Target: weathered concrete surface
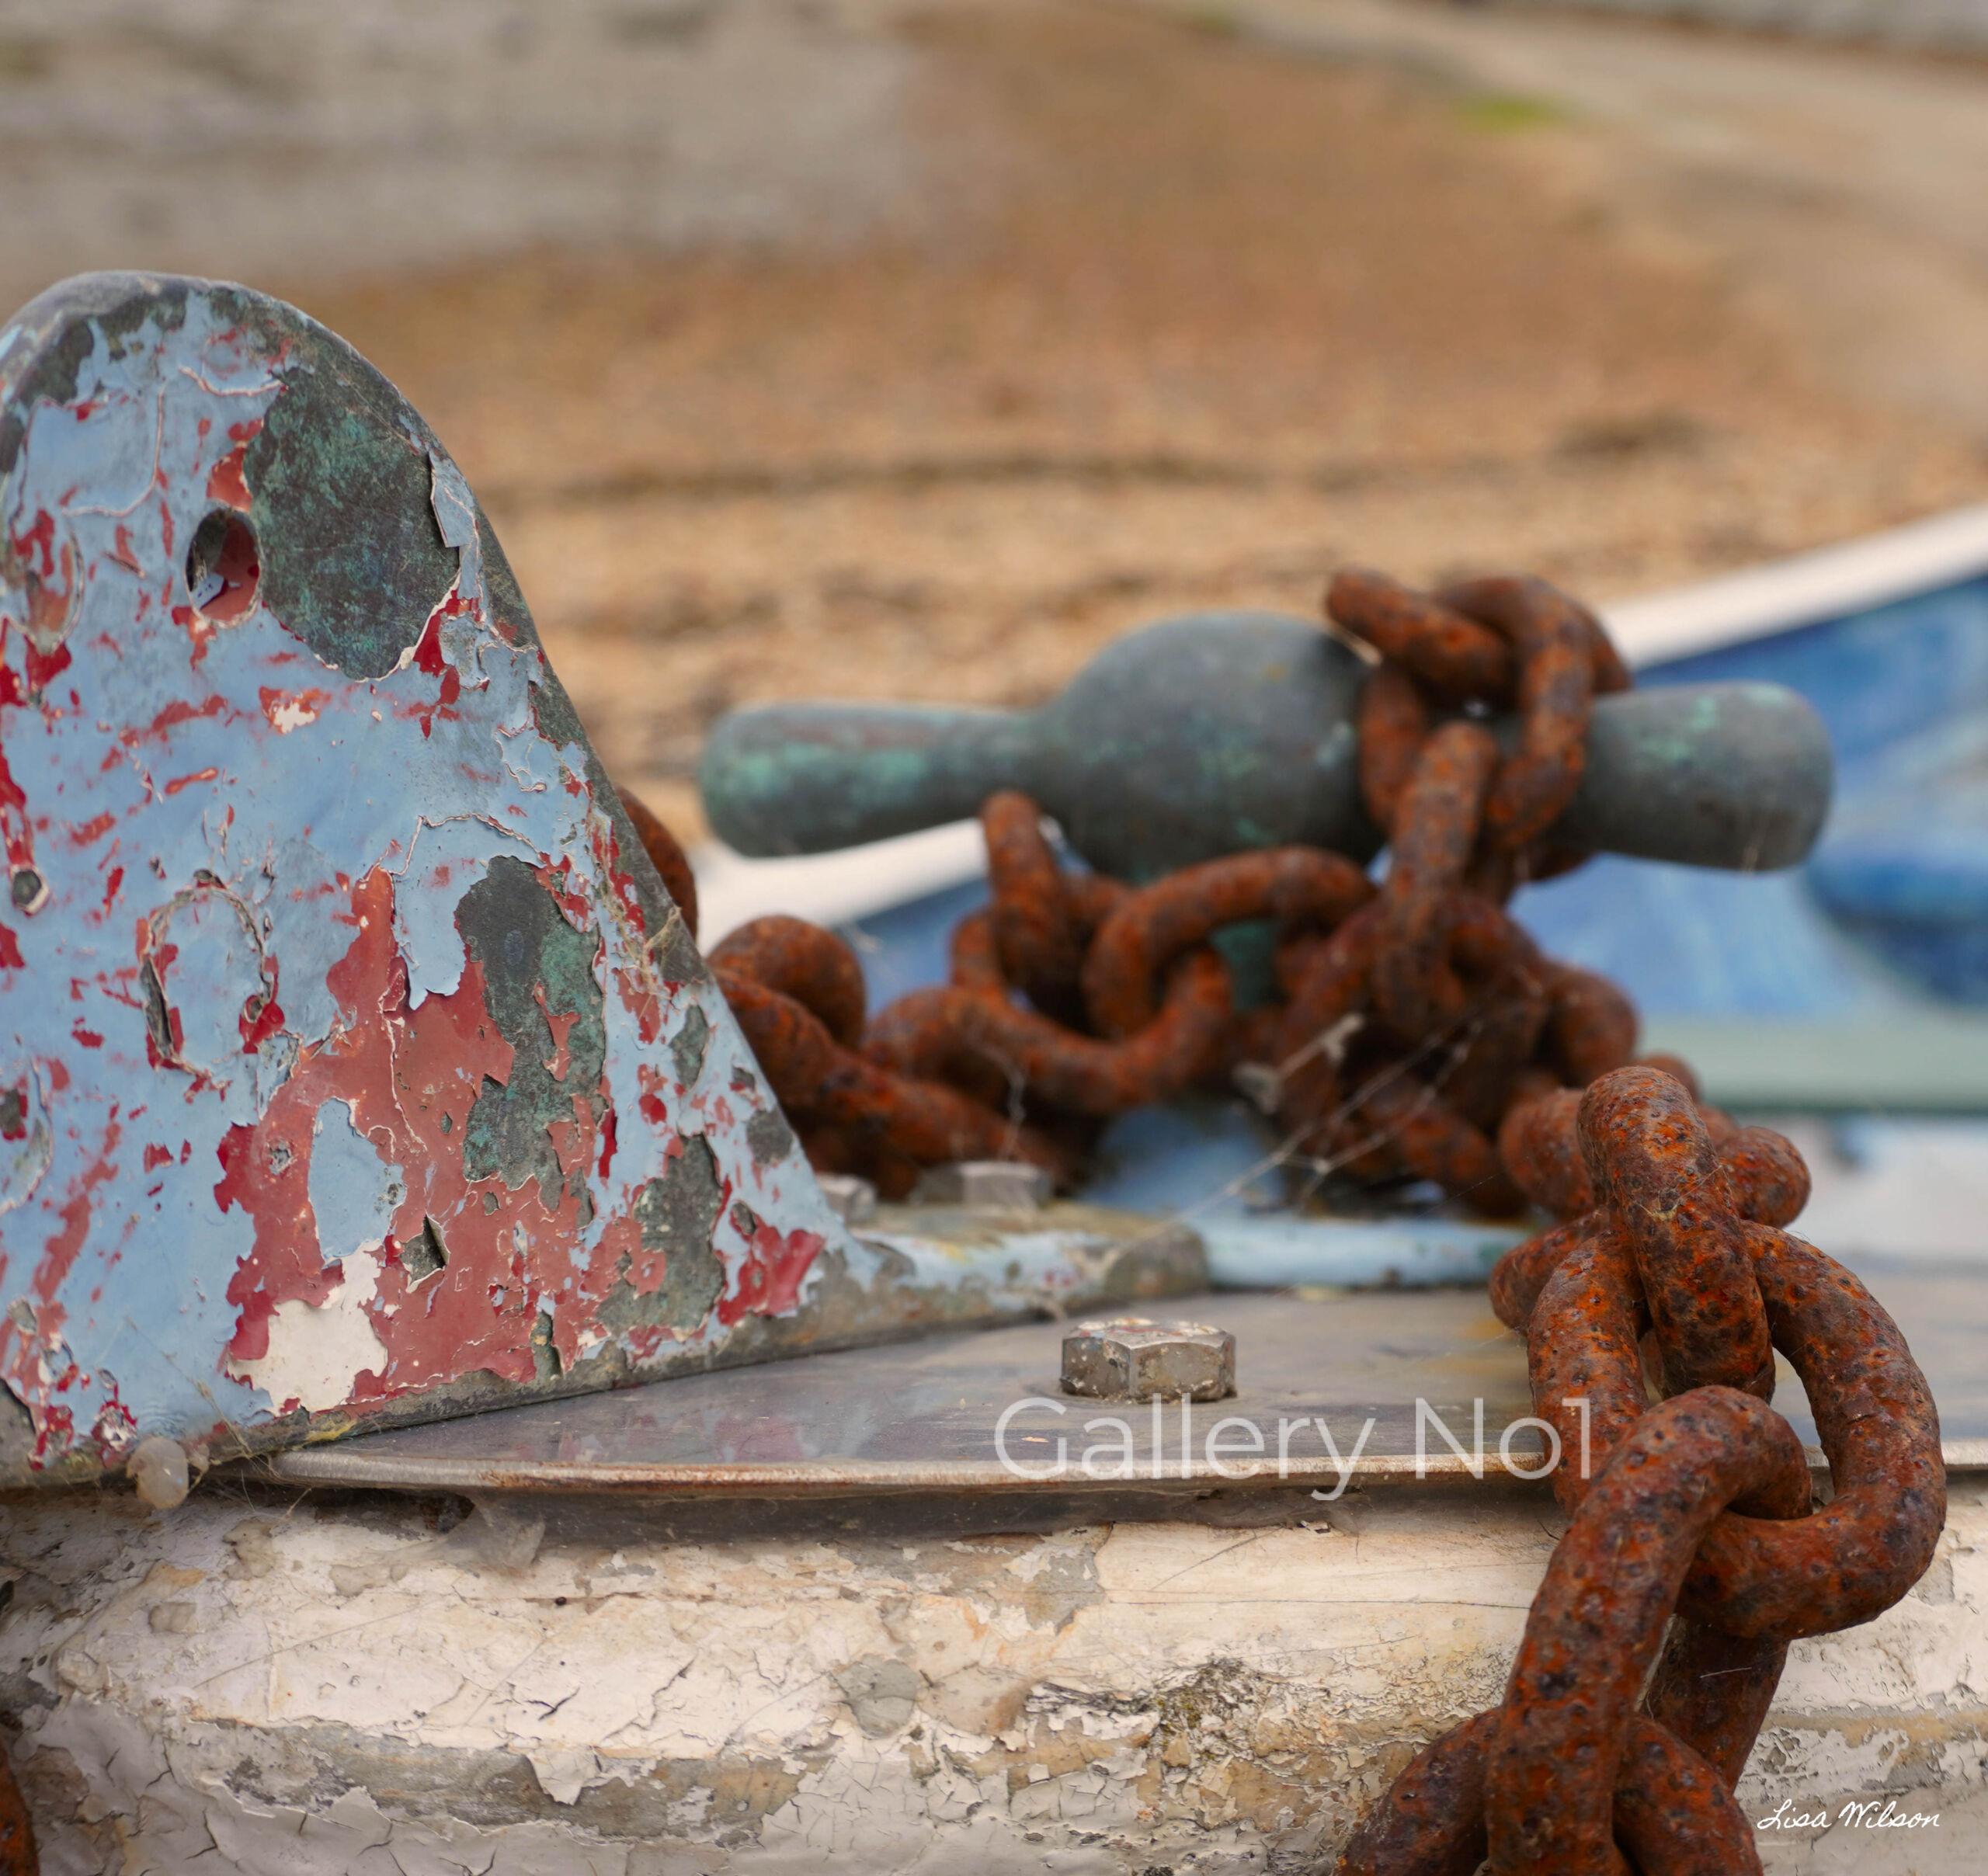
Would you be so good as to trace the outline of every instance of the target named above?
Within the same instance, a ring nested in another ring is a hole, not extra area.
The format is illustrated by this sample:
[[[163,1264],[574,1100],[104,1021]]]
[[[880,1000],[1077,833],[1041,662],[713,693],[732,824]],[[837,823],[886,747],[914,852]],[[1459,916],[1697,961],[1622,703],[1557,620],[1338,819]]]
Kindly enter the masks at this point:
[[[1138,1876],[1309,1869],[1422,1738],[1496,1697],[1553,1538],[1548,1499],[1476,1493],[1302,1506],[1309,1524],[1245,1530],[1183,1522],[1093,1527],[1043,1536],[896,1541],[822,1529],[783,1539],[669,1542],[653,1511],[554,1509],[549,1530],[522,1500],[443,1531],[433,1506],[396,1499],[254,1504],[207,1495],[152,1521],[122,1496],[28,1504],[9,1515],[13,1607],[0,1637],[0,1683],[23,1727],[12,1750],[36,1812],[50,1876],[142,1871],[162,1876],[760,1876],[760,1872]],[[1741,1792],[1751,1814],[1823,1810],[1879,1791],[1941,1822],[1920,1830],[1844,1826],[1762,1833],[1769,1871],[1927,1876],[1979,1868],[1988,1813],[1983,1763],[1988,1666],[1988,1490],[1961,1481],[1934,1568],[1903,1604],[1863,1631],[1797,1647],[1772,1722]]]

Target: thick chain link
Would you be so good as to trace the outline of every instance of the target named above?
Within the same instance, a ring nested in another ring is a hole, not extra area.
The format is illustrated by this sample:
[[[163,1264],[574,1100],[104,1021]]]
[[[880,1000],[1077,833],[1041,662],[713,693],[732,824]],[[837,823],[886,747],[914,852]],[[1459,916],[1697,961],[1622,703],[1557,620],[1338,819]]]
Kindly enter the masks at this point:
[[[1945,1520],[1945,1481],[1931,1395],[1892,1322],[1852,1274],[1786,1231],[1809,1197],[1809,1172],[1790,1141],[1701,1103],[1689,1068],[1663,1055],[1635,1060],[1636,1012],[1615,985],[1543,957],[1503,908],[1515,888],[1581,862],[1549,835],[1580,782],[1591,700],[1630,678],[1594,614],[1538,579],[1485,578],[1428,596],[1357,571],[1332,582],[1327,615],[1375,660],[1359,707],[1361,787],[1391,856],[1381,885],[1340,854],[1291,847],[1214,860],[1138,887],[1063,869],[1025,797],[997,794],[983,807],[992,898],[954,934],[948,984],[911,993],[867,1020],[860,965],[836,936],[794,919],[759,919],[715,946],[710,961],[769,1079],[819,1168],[868,1176],[887,1197],[908,1193],[923,1166],[965,1158],[1020,1158],[1069,1182],[1107,1119],[1197,1086],[1243,1086],[1283,1126],[1291,1163],[1311,1176],[1427,1180],[1493,1215],[1537,1206],[1556,1221],[1501,1260],[1489,1283],[1493,1308],[1526,1339],[1534,1411],[1560,1440],[1555,1489],[1570,1519],[1534,1606],[1503,1704],[1437,1739],[1404,1770],[1346,1850],[1340,1876],[1728,1876],[1760,1865],[1732,1791],[1768,1709],[1789,1641],[1865,1622],[1899,1599],[1925,1570]],[[1797,1437],[1770,1405],[1778,1349],[1805,1384],[1830,1468],[1830,1500],[1819,1508]],[[1245,1007],[1216,934],[1259,921],[1275,928],[1274,998]],[[666,881],[688,874],[676,844],[651,817],[640,829]]]

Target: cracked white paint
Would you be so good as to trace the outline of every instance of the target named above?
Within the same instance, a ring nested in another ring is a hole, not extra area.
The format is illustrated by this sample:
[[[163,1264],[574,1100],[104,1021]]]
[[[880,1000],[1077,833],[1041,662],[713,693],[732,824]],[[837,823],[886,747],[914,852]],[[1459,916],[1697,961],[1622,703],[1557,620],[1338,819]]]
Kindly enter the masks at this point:
[[[15,1749],[54,1873],[217,1876],[996,1876],[1269,1872],[1312,1868],[1421,1740],[1496,1696],[1552,1541],[1546,1499],[1486,1494],[1342,1502],[1307,1527],[1239,1530],[1161,1523],[953,1541],[817,1537],[674,1544],[655,1535],[639,1506],[592,1513],[513,1501],[443,1534],[416,1503],[242,1505],[208,1492],[158,1520],[110,1495],[22,1509],[9,1541],[21,1572],[0,1645],[0,1682],[40,1689]],[[1762,1836],[1769,1876],[1947,1876],[1978,1868],[1988,1836],[1988,1487],[1962,1481],[1934,1571],[1896,1610],[1852,1635],[1799,1645],[1741,1796],[1751,1814],[1896,1791],[1902,1808],[1941,1812],[1935,1832],[1827,1829]]]

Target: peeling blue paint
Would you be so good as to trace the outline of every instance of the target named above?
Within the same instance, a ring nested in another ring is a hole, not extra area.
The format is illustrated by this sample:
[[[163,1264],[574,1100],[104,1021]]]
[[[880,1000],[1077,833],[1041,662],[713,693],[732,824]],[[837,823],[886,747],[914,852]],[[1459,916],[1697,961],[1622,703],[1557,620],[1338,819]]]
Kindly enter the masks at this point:
[[[533,1332],[551,1317],[562,1367],[620,1379],[668,1364],[677,1343],[721,1343],[755,1312],[799,1309],[825,1245],[851,1268],[875,1266],[832,1219],[798,1149],[754,1154],[746,1133],[769,1098],[739,1091],[750,1055],[707,975],[666,981],[652,954],[669,911],[579,738],[548,738],[542,725],[569,721],[532,631],[461,474],[384,380],[301,315],[242,290],[127,277],[78,283],[36,302],[0,340],[0,816],[11,860],[46,885],[35,909],[0,909],[0,1377],[28,1405],[36,1432],[27,1468],[116,1463],[140,1430],[221,1443],[269,1437],[290,1405],[264,1345],[279,1316],[292,1340],[360,1308],[384,1366],[353,1373],[346,1416],[399,1410],[478,1377],[529,1384],[546,1367]],[[554,999],[526,1061],[499,1034],[457,920],[464,898],[507,862],[540,881],[592,987],[593,1044],[575,1047],[576,1009]],[[756,1235],[717,1209],[705,1245],[644,1250],[637,1204],[695,1137],[708,1145],[728,1198],[748,1197]],[[544,1203],[467,1169],[467,1120],[480,1094],[523,1078],[535,1086]],[[196,609],[185,562],[196,530],[215,512],[242,516],[260,549],[260,587],[237,613]],[[616,1285],[663,1288],[669,1260],[694,1251],[719,1273],[709,1311],[693,1322],[617,1334],[598,1313]],[[423,506],[380,526],[349,468],[372,453],[405,474]],[[360,437],[270,434],[287,400],[307,394]],[[377,1296],[358,1303],[338,1270],[364,1245],[382,1248]],[[680,1089],[671,1045],[688,1033],[715,1072]]]

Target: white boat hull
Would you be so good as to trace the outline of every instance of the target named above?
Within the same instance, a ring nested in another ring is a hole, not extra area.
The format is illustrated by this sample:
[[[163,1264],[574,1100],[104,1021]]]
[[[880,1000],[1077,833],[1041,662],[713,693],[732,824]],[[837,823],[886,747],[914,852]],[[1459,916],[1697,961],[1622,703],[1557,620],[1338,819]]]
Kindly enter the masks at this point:
[[[1,1642],[7,1676],[30,1696],[12,1756],[35,1808],[48,1876],[144,1871],[158,1876],[840,1876],[1143,1875],[1310,1869],[1329,1855],[1416,1744],[1497,1697],[1558,1524],[1543,1493],[1469,1488],[1287,1502],[1281,1527],[1139,1521],[970,1539],[891,1535],[865,1509],[783,1537],[673,1538],[655,1503],[526,1500],[438,1535],[432,1499],[252,1503],[210,1492],[156,1519],[120,1496],[23,1506],[12,1521],[10,1554],[24,1565]],[[1988,1485],[1956,1478],[1950,1523],[1926,1579],[1885,1617],[1847,1634],[1798,1645],[1740,1795],[1750,1815],[1831,1820],[1760,1833],[1770,1875],[1927,1876],[1977,1870],[1988,1815],[1980,1688],[1988,1625]],[[1878,1825],[1887,1796],[1895,1817],[1938,1813],[1938,1826]],[[1844,1805],[1876,1800],[1865,1824],[1841,1821]]]

